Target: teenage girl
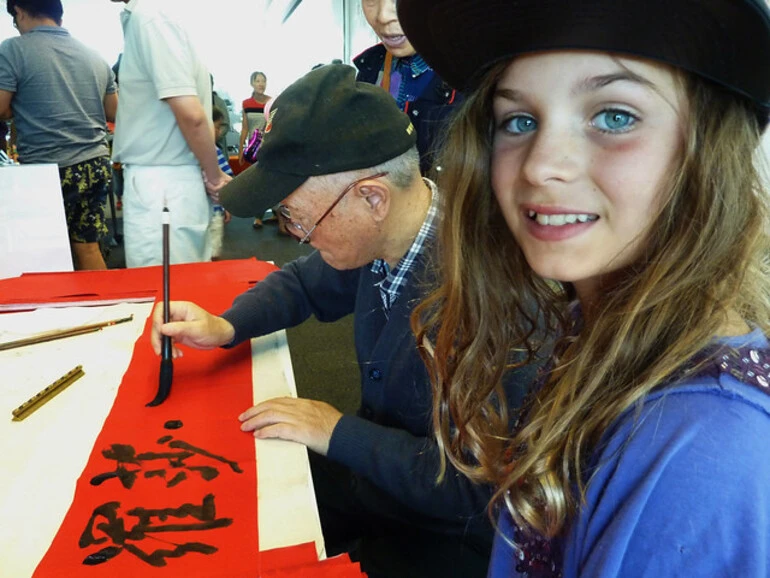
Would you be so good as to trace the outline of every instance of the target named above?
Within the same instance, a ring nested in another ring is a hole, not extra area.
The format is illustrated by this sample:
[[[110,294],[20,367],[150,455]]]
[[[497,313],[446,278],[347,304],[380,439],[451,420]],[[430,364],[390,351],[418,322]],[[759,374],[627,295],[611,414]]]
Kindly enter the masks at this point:
[[[770,575],[770,434],[768,200],[754,157],[770,111],[770,15],[763,0],[516,0],[399,0],[399,19],[412,44],[439,75],[468,95],[446,139],[439,185],[446,201],[441,238],[441,284],[412,319],[435,385],[435,431],[449,459],[474,479],[494,482],[499,489],[492,507],[499,523],[490,576],[763,577]],[[499,379],[513,349],[541,347],[529,336],[544,323],[557,335],[550,363],[520,414],[508,416]],[[520,304],[538,303],[536,316]]]

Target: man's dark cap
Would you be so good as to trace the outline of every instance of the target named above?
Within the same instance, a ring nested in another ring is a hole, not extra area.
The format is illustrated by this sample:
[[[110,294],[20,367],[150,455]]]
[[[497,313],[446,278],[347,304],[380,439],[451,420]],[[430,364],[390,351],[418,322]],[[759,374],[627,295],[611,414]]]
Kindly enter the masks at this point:
[[[417,51],[438,74],[455,88],[465,90],[474,88],[491,65],[516,55],[546,50],[596,50],[638,56],[663,62],[697,74],[750,99],[756,108],[762,126],[766,125],[770,104],[770,11],[763,0],[398,0],[398,16],[404,32]]]
[[[401,112],[392,96],[380,87],[355,81],[355,69],[346,65],[328,64],[310,72],[285,89],[272,103],[262,142],[257,152],[256,163],[240,174],[223,188],[220,195],[221,204],[234,215],[243,217],[260,216],[269,208],[279,203],[298,188],[310,177],[337,173],[373,167],[401,155],[416,144],[416,134],[408,116]]]

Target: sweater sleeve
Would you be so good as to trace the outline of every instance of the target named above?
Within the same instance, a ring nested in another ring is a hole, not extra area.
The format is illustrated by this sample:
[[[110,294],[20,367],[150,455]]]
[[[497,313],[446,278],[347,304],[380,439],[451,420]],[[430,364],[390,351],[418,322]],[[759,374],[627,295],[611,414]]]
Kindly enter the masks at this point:
[[[338,423],[332,435],[328,457],[345,465],[414,510],[436,519],[460,522],[473,517],[485,528],[489,523],[487,509],[493,490],[490,486],[473,482],[447,462],[445,474],[441,482],[437,481],[440,464],[440,450],[434,437],[414,435],[406,430],[383,426],[359,417],[346,415]],[[509,407],[518,408],[535,375],[540,364],[536,363],[511,371],[503,378]]]
[[[770,418],[768,407],[752,403],[730,392],[714,389],[710,391],[674,391],[645,404],[639,420],[632,411],[613,432],[597,461],[596,472],[588,487],[587,502],[573,526],[565,551],[565,576],[617,577],[722,576],[760,577],[770,575],[770,462],[767,458],[766,440],[770,439]]]
[[[435,441],[429,438],[416,436],[405,430],[382,426],[356,416],[344,415],[336,426],[331,440],[328,457],[348,467],[417,512],[432,518],[460,522],[472,517],[487,518],[486,509],[492,494],[490,487],[473,483],[448,464],[446,473],[441,483],[437,482],[439,467],[439,449]]]
[[[272,273],[235,299],[232,306],[221,315],[235,327],[235,336],[229,347],[248,339],[300,324],[312,315],[322,322],[335,321],[353,312],[360,270],[338,271],[324,262],[317,251],[289,263],[280,270]]]

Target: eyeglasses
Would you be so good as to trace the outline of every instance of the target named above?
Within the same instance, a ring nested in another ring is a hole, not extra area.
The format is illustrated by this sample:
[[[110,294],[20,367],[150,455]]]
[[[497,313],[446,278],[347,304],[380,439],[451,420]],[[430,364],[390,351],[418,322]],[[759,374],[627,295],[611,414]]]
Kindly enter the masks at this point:
[[[379,178],[386,176],[389,172],[381,172],[354,181],[345,188],[327,210],[321,216],[308,231],[298,222],[293,220],[289,208],[282,204],[278,205],[278,213],[287,221],[286,225],[297,229],[302,232],[304,236],[299,241],[300,244],[304,244],[309,243],[311,235],[321,222],[326,218],[342,199],[345,195],[357,185],[364,181]]]

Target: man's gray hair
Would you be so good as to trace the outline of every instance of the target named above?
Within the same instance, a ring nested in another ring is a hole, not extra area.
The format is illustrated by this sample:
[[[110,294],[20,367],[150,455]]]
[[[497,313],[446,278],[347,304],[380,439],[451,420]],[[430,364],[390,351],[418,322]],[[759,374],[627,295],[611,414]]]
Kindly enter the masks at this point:
[[[410,187],[416,179],[421,178],[419,161],[420,162],[419,154],[416,145],[400,155],[373,167],[314,177],[309,178],[305,186],[315,191],[340,188],[355,180],[378,173],[385,172],[389,174],[382,178],[386,180],[396,189],[404,190]]]

